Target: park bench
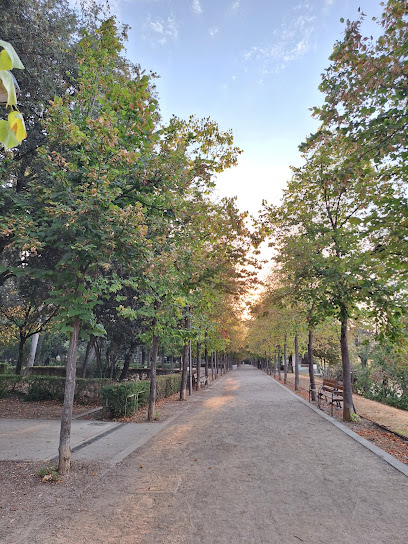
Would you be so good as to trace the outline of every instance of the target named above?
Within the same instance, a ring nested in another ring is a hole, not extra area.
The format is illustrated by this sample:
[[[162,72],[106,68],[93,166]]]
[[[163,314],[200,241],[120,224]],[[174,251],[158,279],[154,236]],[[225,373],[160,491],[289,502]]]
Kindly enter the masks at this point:
[[[324,400],[331,405],[331,414],[333,417],[333,406],[336,405],[339,409],[343,400],[343,386],[342,382],[334,379],[330,379],[324,378],[322,384],[318,390],[317,394],[318,406],[320,409],[322,399],[326,399]]]

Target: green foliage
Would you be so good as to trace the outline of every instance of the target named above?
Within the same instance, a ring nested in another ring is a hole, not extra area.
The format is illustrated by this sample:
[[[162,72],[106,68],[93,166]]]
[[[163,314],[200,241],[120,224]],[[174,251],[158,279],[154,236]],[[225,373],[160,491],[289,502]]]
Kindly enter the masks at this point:
[[[44,467],[39,470],[38,475],[44,483],[47,482],[57,482],[61,480],[61,478],[56,468],[52,466],[47,466],[49,467]]]
[[[388,366],[382,368],[375,366],[365,369],[357,373],[355,377],[354,386],[354,390],[366,398],[405,410],[408,410],[408,371],[397,372],[395,368]]]
[[[7,375],[0,375],[0,398],[4,398],[16,393],[21,394],[24,401],[33,401],[54,400],[62,403],[64,396],[65,378],[53,376],[28,376],[24,377],[20,375],[11,374]],[[104,379],[83,379],[79,378],[76,380],[75,395],[75,401],[84,404],[93,404],[99,402],[100,394],[100,390],[110,382],[110,380]]]
[[[102,388],[101,393],[101,399],[106,407],[109,411],[112,417],[121,417],[134,415],[138,407],[146,405],[148,401],[149,395],[150,382],[146,380],[113,384]],[[174,375],[157,376],[157,400],[163,399],[175,394],[179,391],[181,382],[181,374]]]
[[[176,394],[180,390],[181,376],[178,374],[172,374],[174,375],[160,376],[157,377],[157,400],[160,400]]]
[[[24,382],[24,378],[20,375],[10,374],[8,375],[3,373],[0,377],[0,398],[5,398],[12,394],[21,392],[22,387],[21,387]]]
[[[5,374],[7,374],[9,369],[7,363],[0,363],[0,375]]]
[[[103,387],[101,391],[101,399],[103,404],[109,411],[112,417],[116,418],[133,415],[136,411],[138,407],[146,405],[148,401],[149,393],[149,381],[143,381],[139,381],[114,384]]]

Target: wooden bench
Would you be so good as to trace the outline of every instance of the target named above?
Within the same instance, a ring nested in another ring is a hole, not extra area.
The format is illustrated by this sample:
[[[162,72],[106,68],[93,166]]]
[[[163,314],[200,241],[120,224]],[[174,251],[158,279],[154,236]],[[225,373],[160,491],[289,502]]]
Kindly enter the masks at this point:
[[[323,383],[319,389],[317,393],[318,407],[321,408],[321,402],[323,398],[331,405],[331,414],[333,417],[333,407],[335,403],[338,408],[340,408],[343,401],[343,386],[342,382],[334,379],[330,379],[324,378]]]

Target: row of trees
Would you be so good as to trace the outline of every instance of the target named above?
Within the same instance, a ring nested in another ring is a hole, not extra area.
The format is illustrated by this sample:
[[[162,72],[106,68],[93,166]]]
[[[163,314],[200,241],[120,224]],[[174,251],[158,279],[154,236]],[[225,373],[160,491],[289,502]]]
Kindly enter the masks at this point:
[[[361,29],[366,15],[361,14],[357,21],[347,21],[343,39],[335,43],[330,65],[323,75],[320,90],[325,96],[324,106],[313,109],[313,114],[321,123],[320,128],[300,146],[304,161],[303,166],[294,169],[280,206],[265,206],[259,225],[260,236],[270,235],[275,249],[276,268],[270,288],[254,312],[259,317],[269,314],[271,333],[266,335],[273,345],[283,344],[284,335],[295,334],[303,328],[307,328],[309,364],[313,361],[313,334],[317,327],[326,327],[338,324],[344,388],[344,419],[348,421],[353,410],[348,333],[351,319],[356,321],[363,316],[383,339],[387,337],[404,349],[406,321],[403,317],[406,302],[407,248],[407,133],[408,5],[404,2],[389,0],[379,21],[380,31],[378,38],[364,36]],[[259,328],[254,321],[251,329],[252,341]],[[311,367],[310,379],[313,386],[313,372]]]
[[[249,276],[246,268],[249,239],[244,215],[237,210],[233,199],[215,200],[212,194],[215,175],[234,165],[240,152],[234,145],[231,131],[222,131],[212,119],[172,119],[167,123],[162,123],[153,74],[149,75],[122,56],[127,27],[120,27],[114,17],[106,17],[95,4],[78,15],[62,0],[32,2],[19,0],[11,7],[7,2],[2,17],[2,37],[15,45],[27,69],[21,82],[21,107],[29,135],[19,148],[1,151],[0,164],[2,182],[0,232],[1,327],[14,330],[20,339],[16,372],[21,372],[27,339],[51,328],[69,336],[66,367],[66,384],[59,453],[59,472],[70,470],[70,427],[79,341],[104,337],[110,342],[111,352],[119,348],[127,365],[138,344],[151,346],[151,389],[149,416],[154,416],[156,363],[159,345],[184,346],[181,398],[186,398],[187,350],[190,339],[206,345],[206,349],[226,349],[228,344],[227,321],[236,322],[236,302]]]

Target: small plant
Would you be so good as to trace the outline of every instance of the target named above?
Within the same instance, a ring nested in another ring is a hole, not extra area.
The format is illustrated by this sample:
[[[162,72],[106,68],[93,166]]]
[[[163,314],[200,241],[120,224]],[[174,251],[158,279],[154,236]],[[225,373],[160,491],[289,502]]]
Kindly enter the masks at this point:
[[[56,469],[56,468],[49,466],[50,467],[45,467],[39,470],[38,475],[41,478],[44,483],[52,481],[53,482],[57,482],[61,481],[60,475],[59,474]]]
[[[355,423],[356,423],[360,422],[360,416],[357,416],[359,415],[353,412],[350,415],[350,420]]]
[[[157,410],[154,415],[154,421],[159,421],[160,418],[159,413]]]

